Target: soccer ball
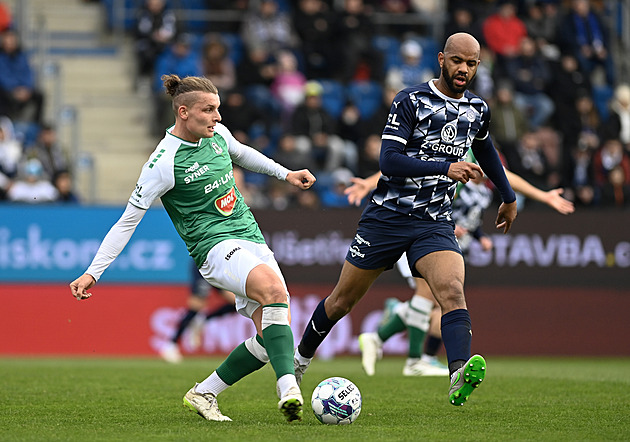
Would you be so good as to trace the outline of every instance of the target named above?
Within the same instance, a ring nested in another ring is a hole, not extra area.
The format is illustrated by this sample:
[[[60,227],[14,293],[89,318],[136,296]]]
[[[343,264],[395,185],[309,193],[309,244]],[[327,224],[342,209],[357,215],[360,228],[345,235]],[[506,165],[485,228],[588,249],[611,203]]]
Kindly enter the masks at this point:
[[[311,404],[313,412],[318,420],[322,423],[332,425],[345,425],[354,422],[360,413],[362,405],[362,399],[361,394],[357,386],[352,382],[347,379],[340,377],[331,377],[320,382],[318,386],[314,389],[311,400]]]

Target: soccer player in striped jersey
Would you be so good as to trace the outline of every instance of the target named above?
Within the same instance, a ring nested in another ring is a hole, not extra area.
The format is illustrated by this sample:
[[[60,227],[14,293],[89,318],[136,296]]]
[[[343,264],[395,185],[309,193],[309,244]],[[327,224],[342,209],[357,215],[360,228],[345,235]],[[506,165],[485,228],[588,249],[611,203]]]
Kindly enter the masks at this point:
[[[123,249],[153,201],[160,198],[178,233],[184,241],[202,276],[213,286],[234,293],[236,311],[253,321],[258,333],[240,344],[210,376],[190,389],[183,398],[184,405],[211,421],[227,421],[232,420],[220,412],[216,396],[242,378],[270,362],[275,372],[280,399],[278,406],[288,421],[301,420],[303,400],[294,372],[293,359],[293,336],[290,326],[289,295],[283,276],[251,212],[235,184],[232,163],[256,172],[268,174],[302,189],[309,189],[316,179],[308,170],[290,171],[251,147],[241,144],[221,122],[219,90],[207,78],[190,76],[182,79],[175,75],[162,76],[167,95],[171,96],[176,120],[143,167],[139,179],[122,216],[105,237],[95,257],[85,273],[70,284],[72,294],[79,300],[90,298],[89,290]]]
[[[369,203],[362,214],[356,234],[351,244],[337,284],[330,295],[317,306],[304,332],[295,354],[296,379],[300,382],[318,347],[338,320],[350,312],[380,274],[393,266],[405,251],[414,276],[421,276],[426,280],[442,310],[441,329],[451,377],[448,399],[454,405],[462,405],[485,378],[486,362],[481,355],[471,355],[471,323],[464,295],[464,261],[454,233],[452,203],[458,182],[464,183],[485,172],[500,193],[503,201],[498,210],[495,226],[507,234],[517,214],[516,197],[507,179],[499,157],[489,135],[490,109],[484,100],[467,90],[480,62],[480,44],[470,34],[458,33],[449,37],[438,57],[441,73],[438,79],[402,90],[394,98],[382,136],[380,163],[382,175]],[[479,165],[464,160],[469,149],[473,150]]]

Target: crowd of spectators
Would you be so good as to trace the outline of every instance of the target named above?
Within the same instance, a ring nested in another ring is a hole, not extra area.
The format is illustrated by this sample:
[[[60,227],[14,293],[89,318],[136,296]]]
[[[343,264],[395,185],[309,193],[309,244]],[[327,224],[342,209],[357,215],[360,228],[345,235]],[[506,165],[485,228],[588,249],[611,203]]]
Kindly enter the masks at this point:
[[[29,53],[22,47],[19,31],[13,22],[11,11],[5,3],[0,2],[0,200],[31,204],[54,202],[78,202],[72,183],[71,169],[66,150],[59,145],[56,128],[42,120],[45,96],[39,87],[35,72],[32,66]]]
[[[445,42],[435,38],[434,25],[441,20],[444,38],[455,32],[471,32],[482,44],[482,61],[471,90],[489,102],[492,112],[492,135],[508,167],[542,189],[563,187],[567,198],[582,206],[607,207],[630,207],[630,87],[627,79],[617,78],[613,42],[620,37],[607,19],[616,12],[605,9],[606,2],[589,0],[451,0],[445,2],[422,0],[242,0],[234,2],[195,1],[207,10],[232,9],[242,12],[239,22],[191,21],[175,7],[186,8],[188,1],[142,0],[130,29],[137,55],[136,89],[154,100],[153,134],[159,138],[174,119],[159,78],[164,74],[205,75],[220,89],[222,118],[237,138],[293,169],[308,168],[318,176],[318,183],[306,198],[267,178],[243,172],[249,204],[261,207],[340,207],[348,204],[338,193],[351,176],[365,177],[378,170],[379,140],[393,96],[402,88],[438,77],[437,53]],[[29,79],[29,75],[4,75],[5,59],[15,58],[4,45],[0,57],[0,93],[13,99],[2,99],[0,113],[9,119],[22,118],[41,119],[41,99],[31,79],[29,96],[19,101],[5,78]],[[0,186],[18,175],[18,168],[5,169],[6,159],[0,158]],[[52,160],[39,158],[43,172],[52,180],[57,173],[48,169]],[[425,17],[421,24],[410,24],[404,14]],[[376,19],[390,13],[392,20]],[[23,152],[40,152],[23,146]]]

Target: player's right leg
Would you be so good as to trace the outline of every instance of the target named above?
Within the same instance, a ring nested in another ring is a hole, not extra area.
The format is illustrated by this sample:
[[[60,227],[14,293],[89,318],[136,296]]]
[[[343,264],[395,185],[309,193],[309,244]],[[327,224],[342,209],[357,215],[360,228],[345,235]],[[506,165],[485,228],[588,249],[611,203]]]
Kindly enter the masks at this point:
[[[183,400],[184,406],[196,412],[208,420],[219,421],[226,421],[231,419],[223,415],[218,408],[217,396],[226,389],[247,375],[263,367],[269,360],[262,338],[256,335],[242,343],[231,352],[225,360],[210,376],[187,392]]]
[[[317,349],[335,324],[353,308],[384,269],[368,270],[357,267],[347,261],[345,261],[337,284],[330,295],[319,303],[308,322],[295,354],[294,366],[296,370],[296,377],[299,383]]]

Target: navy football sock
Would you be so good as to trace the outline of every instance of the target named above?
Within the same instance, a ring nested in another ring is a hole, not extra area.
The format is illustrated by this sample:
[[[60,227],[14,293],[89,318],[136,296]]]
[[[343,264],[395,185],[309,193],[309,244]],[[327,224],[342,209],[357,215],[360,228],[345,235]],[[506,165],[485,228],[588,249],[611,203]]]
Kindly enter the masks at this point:
[[[313,313],[311,318],[306,327],[298,348],[299,353],[306,358],[312,358],[320,344],[321,344],[332,328],[338,321],[336,320],[331,320],[327,317],[324,306],[325,298],[318,305]]]
[[[446,350],[449,367],[453,372],[452,367],[456,369],[460,367],[470,358],[471,346],[471,338],[472,334],[470,317],[467,309],[457,309],[444,314],[441,319],[441,330],[443,343]]]
[[[184,317],[180,321],[178,325],[177,329],[174,335],[171,339],[172,343],[177,343],[181,337],[181,336],[195,316],[198,314],[198,311],[192,310],[188,310]]]

